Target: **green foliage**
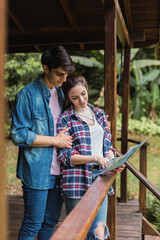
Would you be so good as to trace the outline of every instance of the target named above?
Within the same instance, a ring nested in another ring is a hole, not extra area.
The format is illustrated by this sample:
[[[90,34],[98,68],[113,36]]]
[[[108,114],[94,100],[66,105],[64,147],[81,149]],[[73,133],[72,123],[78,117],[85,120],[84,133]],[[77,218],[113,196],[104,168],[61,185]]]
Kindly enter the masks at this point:
[[[41,55],[37,53],[31,53],[27,54],[22,53],[18,54],[10,54],[6,56],[5,72],[6,88],[6,97],[8,101],[14,101],[15,97],[15,96],[19,90],[32,81],[35,80],[42,71],[42,68],[40,60]]]
[[[5,99],[7,103],[8,110],[6,114],[6,118],[5,131],[8,136],[9,132],[11,121],[11,112],[15,98],[16,95],[24,86],[33,81],[37,78],[42,71],[41,61],[40,63],[41,54],[37,53],[31,53],[27,54],[22,53],[18,54],[10,54],[6,55],[5,72],[5,79],[6,83],[5,94]]]
[[[153,49],[139,50],[141,49],[132,49],[130,57],[131,61],[130,65],[131,69],[130,84],[130,116],[138,120],[145,116],[145,122],[147,123],[149,117],[152,117],[157,123],[160,110],[160,74],[159,69],[154,66],[160,66],[160,61],[154,60],[154,53]],[[22,54],[10,54],[6,56],[5,74],[6,86],[6,90],[5,94],[8,105],[8,118],[10,122],[10,113],[13,106],[13,102],[18,91],[26,85],[37,78],[42,71],[41,61],[40,63],[41,54],[33,53],[26,54],[20,53]],[[72,53],[71,56],[76,65],[76,69],[77,73],[81,74],[87,79],[89,87],[89,100],[93,105],[96,101],[100,107],[104,107],[104,94],[101,94],[104,86],[104,50],[99,50],[97,51],[80,52]],[[118,98],[121,98],[122,94],[122,75],[124,59],[124,51],[122,50],[117,52],[116,60],[117,74],[117,86]],[[138,125],[137,127],[130,127],[131,131],[137,131],[152,134],[151,131],[155,134],[159,134],[159,130],[151,122],[152,129],[148,127],[143,129],[140,129],[138,122],[133,122],[132,126]],[[120,107],[121,103],[119,103]]]
[[[146,117],[142,117],[140,120],[134,119],[129,118],[128,124],[128,128],[129,132],[136,132],[138,134],[143,134],[153,136],[160,135],[160,125],[157,124],[153,122],[147,118]],[[122,118],[120,113],[117,117],[117,126],[116,126],[118,131],[121,131],[122,123]]]
[[[154,67],[152,66],[158,66],[160,65],[160,61],[158,60],[146,59],[142,59],[140,60],[133,60],[131,63],[131,69],[145,68],[150,66]]]
[[[151,195],[149,195],[147,201],[147,209],[146,209],[147,211],[146,212],[148,221],[152,223],[156,229],[160,232],[160,201],[155,197],[151,197]]]
[[[103,65],[101,62],[97,61],[95,57],[89,57],[91,58],[80,56],[71,56],[72,60],[76,63],[78,63],[86,67],[96,67],[100,69],[103,69],[104,66]]]
[[[94,51],[84,52],[82,57],[82,52],[79,52],[78,55],[76,51],[75,55],[71,55],[72,60],[75,62],[76,68],[76,72],[79,74],[83,75],[86,79],[88,83],[89,87],[89,100],[92,104],[96,101],[99,96],[101,90],[104,84],[104,51],[100,50],[101,51]]]

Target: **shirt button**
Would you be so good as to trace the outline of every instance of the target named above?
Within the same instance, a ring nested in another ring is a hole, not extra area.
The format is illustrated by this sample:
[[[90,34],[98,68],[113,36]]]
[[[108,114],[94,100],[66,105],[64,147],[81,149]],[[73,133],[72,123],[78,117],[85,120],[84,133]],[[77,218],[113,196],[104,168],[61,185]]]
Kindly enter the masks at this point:
[[[52,157],[52,155],[49,156]]]
[[[50,129],[53,130],[53,128]]]

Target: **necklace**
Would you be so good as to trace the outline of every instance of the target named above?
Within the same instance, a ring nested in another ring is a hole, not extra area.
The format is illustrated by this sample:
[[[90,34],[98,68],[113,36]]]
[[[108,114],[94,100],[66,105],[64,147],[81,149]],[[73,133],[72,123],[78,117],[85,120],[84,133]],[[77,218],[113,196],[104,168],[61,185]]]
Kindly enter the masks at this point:
[[[76,112],[77,115],[81,117],[80,118],[84,121],[89,125],[94,125],[95,121],[94,119],[94,115],[91,109],[89,108],[87,112],[85,113],[81,112],[83,113],[80,113]]]

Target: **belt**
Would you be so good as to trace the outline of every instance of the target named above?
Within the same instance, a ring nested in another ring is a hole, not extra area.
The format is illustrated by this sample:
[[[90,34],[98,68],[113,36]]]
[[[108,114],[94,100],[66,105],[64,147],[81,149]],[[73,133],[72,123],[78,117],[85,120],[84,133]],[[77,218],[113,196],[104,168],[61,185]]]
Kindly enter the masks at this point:
[[[91,171],[95,171],[101,169],[103,168],[101,166],[97,164],[97,165],[92,164],[91,167]]]

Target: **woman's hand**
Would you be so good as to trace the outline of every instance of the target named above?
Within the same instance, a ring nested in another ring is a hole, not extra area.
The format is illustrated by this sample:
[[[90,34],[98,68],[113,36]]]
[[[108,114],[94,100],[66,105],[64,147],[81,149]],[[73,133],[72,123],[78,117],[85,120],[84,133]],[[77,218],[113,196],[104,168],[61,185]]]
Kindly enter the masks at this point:
[[[124,163],[122,166],[117,168],[112,171],[115,171],[116,173],[120,173],[124,170],[125,166]]]
[[[107,169],[105,168],[108,167],[109,159],[107,158],[105,158],[101,156],[95,156],[95,162],[99,164],[103,169]]]

